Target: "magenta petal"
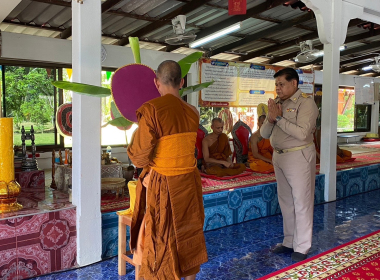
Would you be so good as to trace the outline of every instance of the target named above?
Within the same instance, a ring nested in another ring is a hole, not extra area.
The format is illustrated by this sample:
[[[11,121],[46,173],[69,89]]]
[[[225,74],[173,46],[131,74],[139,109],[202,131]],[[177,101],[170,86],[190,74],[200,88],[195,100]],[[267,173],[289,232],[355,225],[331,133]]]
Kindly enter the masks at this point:
[[[147,66],[139,64],[132,64],[121,67],[117,70],[112,77],[111,88],[112,95],[116,106],[124,118],[133,122],[137,122],[136,111],[143,103],[160,96],[160,95],[154,83],[155,74],[153,70]]]

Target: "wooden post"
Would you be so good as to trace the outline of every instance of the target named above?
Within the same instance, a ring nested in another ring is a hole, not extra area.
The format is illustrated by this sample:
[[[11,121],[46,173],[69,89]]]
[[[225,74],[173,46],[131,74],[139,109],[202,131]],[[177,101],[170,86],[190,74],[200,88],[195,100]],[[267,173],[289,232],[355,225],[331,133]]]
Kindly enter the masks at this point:
[[[52,181],[50,187],[51,188],[55,190],[57,189],[56,183],[55,180],[55,150],[53,150],[52,153]]]
[[[60,148],[59,151],[59,164],[62,165],[63,165],[62,154],[62,152]]]

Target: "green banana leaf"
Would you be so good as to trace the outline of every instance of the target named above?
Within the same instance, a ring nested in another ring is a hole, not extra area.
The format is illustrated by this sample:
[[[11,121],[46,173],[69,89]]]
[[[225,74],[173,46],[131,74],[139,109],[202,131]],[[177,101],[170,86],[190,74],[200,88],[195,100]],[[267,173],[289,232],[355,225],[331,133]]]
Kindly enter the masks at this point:
[[[207,82],[192,86],[186,87],[187,88],[182,88],[179,92],[180,96],[182,97],[190,93],[202,90],[202,89],[206,88],[214,83],[214,81],[210,81],[212,82]]]
[[[141,64],[141,59],[140,52],[139,41],[138,37],[129,37],[129,43],[132,50],[132,51],[134,58],[136,64]]]
[[[126,127],[133,124],[134,123],[129,121],[123,117],[118,117],[120,118],[116,118],[112,120],[111,120],[101,127],[104,127],[108,125],[111,125],[119,127]]]
[[[86,84],[72,82],[66,81],[53,81],[52,84],[56,87],[61,89],[68,90],[81,94],[87,95],[95,97],[106,97],[111,95],[111,93],[110,89],[99,86],[95,86]]]
[[[114,119],[116,119],[122,117],[124,118],[120,113],[115,104],[114,101],[111,101],[111,111],[113,115]]]
[[[191,54],[178,61],[179,66],[180,64],[181,70],[182,78],[186,76],[189,71],[192,64],[196,62],[202,57],[203,53],[201,52],[195,52]]]

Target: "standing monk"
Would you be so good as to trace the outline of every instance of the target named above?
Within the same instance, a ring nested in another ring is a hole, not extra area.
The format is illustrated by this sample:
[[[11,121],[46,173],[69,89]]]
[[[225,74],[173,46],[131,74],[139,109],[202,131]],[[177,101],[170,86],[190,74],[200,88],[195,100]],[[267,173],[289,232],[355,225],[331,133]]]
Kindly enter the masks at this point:
[[[262,137],[260,133],[260,129],[263,124],[266,117],[265,115],[261,115],[258,120],[258,130],[254,133],[252,135],[249,142],[248,160],[247,164],[252,171],[260,173],[273,173],[274,169],[272,163],[273,148],[272,148],[269,140]]]
[[[143,104],[137,111],[138,127],[128,148],[128,154],[134,164],[140,168],[144,168],[138,180],[136,200],[132,221],[130,246],[134,252],[134,260],[139,279],[178,280],[183,276],[187,280],[195,279],[201,264],[207,261],[207,254],[203,230],[204,216],[201,181],[194,155],[194,150],[199,120],[198,111],[180,98],[179,91],[183,84],[180,65],[173,61],[165,61],[159,65],[154,82],[161,96]]]
[[[245,164],[236,164],[232,163],[230,156],[232,153],[230,148],[229,141],[227,135],[223,133],[223,129],[224,123],[222,119],[218,118],[213,118],[211,128],[213,132],[205,137],[202,142],[202,151],[204,159],[203,165],[206,173],[211,175],[215,175],[219,177],[226,176],[232,176],[237,175],[243,173],[246,169]]]
[[[293,261],[300,261],[307,258],[307,254],[311,246],[312,238],[316,161],[316,153],[313,141],[313,133],[315,129],[318,109],[313,99],[298,89],[299,78],[297,72],[291,68],[286,68],[277,72],[274,76],[277,96],[276,100],[270,99],[268,103],[268,115],[260,131],[263,138],[270,138],[271,145],[275,151],[273,155],[273,162],[277,183],[278,197],[283,217],[284,237],[282,244],[278,244],[272,251],[276,253],[290,252],[294,251],[291,256]]]

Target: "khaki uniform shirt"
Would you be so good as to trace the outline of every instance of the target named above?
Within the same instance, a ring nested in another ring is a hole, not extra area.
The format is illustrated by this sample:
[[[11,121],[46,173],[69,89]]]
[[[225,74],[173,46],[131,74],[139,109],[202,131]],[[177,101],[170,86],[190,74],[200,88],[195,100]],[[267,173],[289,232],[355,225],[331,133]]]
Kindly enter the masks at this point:
[[[313,141],[313,133],[315,130],[318,113],[318,109],[312,97],[305,94],[298,89],[291,97],[282,103],[282,109],[283,115],[281,120],[276,123],[272,124],[266,119],[260,130],[261,135],[263,138],[270,139],[271,145],[274,149],[288,149],[309,144]],[[280,101],[280,98],[275,98],[276,103]]]

